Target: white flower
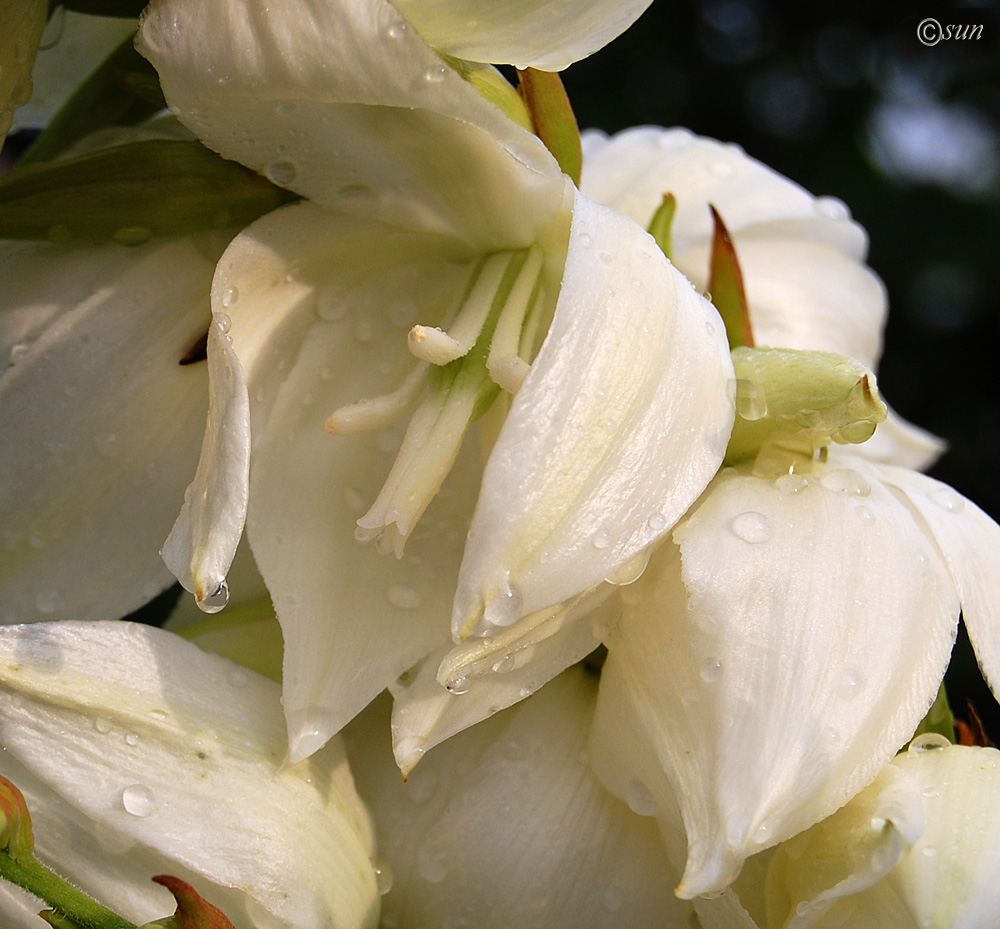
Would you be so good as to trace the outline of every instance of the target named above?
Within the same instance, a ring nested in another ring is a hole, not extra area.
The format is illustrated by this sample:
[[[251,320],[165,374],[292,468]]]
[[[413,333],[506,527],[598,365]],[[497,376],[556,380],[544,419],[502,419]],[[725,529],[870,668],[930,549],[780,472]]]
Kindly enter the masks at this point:
[[[149,880],[164,871],[189,882],[238,926],[298,929],[375,926],[378,912],[371,829],[339,740],[300,766],[284,766],[286,739],[276,684],[158,629],[127,623],[66,623],[0,627],[0,771],[23,791],[32,815],[38,858],[128,919],[141,923],[173,912],[169,895]],[[8,897],[0,901],[0,910],[18,913],[18,903]]]
[[[419,929],[442,926],[511,927],[634,927],[640,929],[682,929],[692,909],[672,896],[674,873],[653,821],[641,817],[603,789],[587,765],[585,752],[598,681],[579,666],[567,671],[529,699],[442,744],[402,783],[390,750],[384,704],[378,704],[346,728],[345,739],[361,793],[372,811],[389,891],[383,899],[383,924]],[[629,801],[642,812],[646,796],[636,792]]]
[[[609,138],[593,131],[584,135],[585,168],[581,185],[584,194],[624,212],[646,226],[666,192],[675,195],[677,208],[672,227],[673,261],[701,289],[707,288],[712,225],[709,203],[716,207],[732,235],[744,280],[757,345],[834,352],[856,359],[874,370],[880,357],[888,300],[880,279],[864,264],[868,243],[864,228],[852,221],[846,204],[832,197],[817,197],[745,154],[740,147],[697,136],[682,128],[638,127]],[[888,420],[860,453],[866,457],[920,470],[929,466],[943,451],[945,443],[891,413]]]
[[[433,691],[449,698],[433,674],[459,689],[466,662],[501,662],[519,648],[514,675],[469,692],[440,737],[519,699],[595,647],[593,629],[566,621],[579,600],[662,535],[694,500],[718,467],[731,424],[730,363],[717,317],[635,223],[576,194],[538,139],[512,121],[442,60],[387,3],[280,6],[261,3],[153,4],[141,25],[141,48],[157,65],[170,106],[207,143],[309,198],[265,217],[236,238],[220,262],[213,286],[212,401],[204,453],[188,502],[164,550],[168,563],[202,602],[224,596],[223,582],[247,510],[248,537],[285,633],[285,703],[294,760],[307,756],[404,671],[429,655]],[[514,397],[505,418],[502,398],[484,419],[483,443],[493,446],[473,517],[482,453],[461,437],[501,388]],[[401,559],[389,560],[354,539],[355,522],[360,536]],[[448,657],[450,612],[455,640],[472,639]],[[409,743],[411,764],[432,739]],[[413,410],[406,434],[396,424]]]

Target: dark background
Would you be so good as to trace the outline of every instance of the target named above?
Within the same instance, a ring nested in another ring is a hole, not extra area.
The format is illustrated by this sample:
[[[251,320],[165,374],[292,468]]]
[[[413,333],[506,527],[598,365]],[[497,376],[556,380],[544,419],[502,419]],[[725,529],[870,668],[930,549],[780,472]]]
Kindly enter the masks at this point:
[[[996,4],[957,5],[748,0],[656,1],[633,28],[595,56],[570,68],[563,76],[581,126],[614,132],[637,124],[685,125],[697,133],[734,143],[816,194],[840,197],[871,236],[869,262],[889,288],[891,310],[879,374],[880,389],[902,416],[946,439],[951,448],[932,472],[1000,520],[1000,395],[996,382],[1000,317],[1000,70],[997,51],[1000,22]],[[963,631],[947,683],[955,715],[968,717],[967,700],[971,697],[993,740],[1000,743],[1000,709],[982,682]],[[916,39],[917,25],[929,15],[946,24],[983,25],[981,39],[922,45]]]

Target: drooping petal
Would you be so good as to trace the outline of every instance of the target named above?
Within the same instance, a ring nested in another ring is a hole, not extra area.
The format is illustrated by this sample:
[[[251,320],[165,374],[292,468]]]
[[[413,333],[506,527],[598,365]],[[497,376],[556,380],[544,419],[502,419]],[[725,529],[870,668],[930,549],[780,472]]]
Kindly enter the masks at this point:
[[[646,576],[628,594],[634,602],[608,642],[607,675],[613,669],[624,684],[607,699],[632,699],[681,804],[689,841],[687,870],[679,892],[686,897],[724,888],[737,874],[744,859],[826,816],[867,783],[916,726],[935,696],[953,641],[959,599],[930,541],[889,489],[861,474],[867,463],[844,457],[837,466],[818,466],[811,476],[787,475],[776,482],[735,472],[721,475],[673,535],[678,546],[657,553]]]
[[[1000,567],[1000,526],[978,507],[945,484],[923,475],[893,467],[885,467],[881,469],[886,481],[902,493],[938,549],[960,597],[963,617],[984,675],[994,693],[1000,695],[1000,607],[996,593]]]
[[[499,626],[576,596],[608,577],[667,531],[700,493],[721,462],[733,420],[731,362],[717,313],[665,259],[651,238],[628,219],[577,194],[561,292],[550,331],[515,400],[489,460],[465,552],[452,619],[452,633],[458,638]]]
[[[609,138],[592,133],[585,133],[582,191],[596,201],[614,207],[646,227],[665,193],[672,193],[678,202],[671,233],[677,254],[697,244],[711,241],[712,221],[708,203],[716,207],[739,246],[739,233],[757,224],[771,223],[776,232],[784,226],[807,238],[827,241],[855,259],[864,259],[868,239],[862,227],[850,221],[845,205],[830,198],[815,198],[798,185],[745,154],[740,147],[693,135],[688,129],[632,128]]]
[[[14,113],[12,130],[27,128],[44,128],[86,77],[136,29],[136,20],[132,19],[82,14],[60,8],[50,19],[43,36],[32,74],[33,91],[30,100]],[[11,3],[12,10],[25,4]]]
[[[139,48],[159,70],[166,97],[173,110],[207,145],[319,203],[376,216],[394,224],[450,232],[486,249],[530,245],[561,206],[562,184],[558,166],[537,138],[513,122],[443,61],[387,0],[340,3],[312,0],[282,5],[259,0],[220,0],[207,5],[197,0],[152,3],[140,29]]]
[[[3,555],[0,559],[0,617],[5,623],[66,618],[116,618],[139,607],[172,583],[158,552],[182,502],[184,485],[193,477],[204,424],[205,364],[179,365],[204,333],[209,321],[208,293],[215,262],[227,237],[209,236],[202,238],[160,239],[132,249],[114,244],[98,247],[7,244],[0,255],[0,340],[9,363],[0,376],[0,431],[4,436],[0,477],[0,518]]]
[[[454,239],[394,231],[377,224],[339,217],[303,202],[264,217],[236,239],[219,264],[213,299],[218,309],[230,315],[233,347],[246,373],[251,404],[253,444],[248,531],[253,553],[274,603],[285,637],[284,700],[294,761],[317,749],[401,673],[446,639],[448,611],[480,468],[473,442],[409,539],[405,556],[398,561],[356,541],[355,521],[375,499],[390,468],[406,422],[358,435],[329,435],[324,422],[338,407],[395,390],[417,363],[407,351],[407,331],[416,321],[436,326],[465,284],[469,251]]]
[[[554,71],[563,69],[598,50],[627,29],[647,8],[652,0],[603,0],[565,3],[558,0],[520,0],[498,3],[487,0],[399,0],[396,5],[431,46],[448,54],[469,60]]]
[[[994,749],[934,744],[918,738],[909,751],[899,754],[877,780],[842,810],[777,851],[768,878],[770,925],[799,929],[831,925],[851,929],[887,924],[905,929],[940,926],[986,929],[994,925],[1000,904],[1000,856],[997,845],[1000,780],[1000,754]],[[838,874],[845,876],[839,886],[822,887]]]
[[[375,925],[377,908],[370,825],[356,794],[340,742],[305,765],[282,767],[286,743],[277,685],[160,630],[129,623],[65,623],[0,628],[0,737],[4,745],[0,769],[24,789],[34,818],[38,853],[62,874],[140,923],[172,912],[169,896],[149,883],[149,877],[166,871],[188,881],[241,926],[262,925],[300,929]]]
[[[376,821],[380,852],[395,878],[383,902],[383,919],[411,929],[468,924],[485,929],[575,927],[681,929],[689,909],[671,896],[671,868],[653,822],[637,816],[602,788],[586,764],[585,747],[594,705],[595,679],[575,667],[523,703],[455,737],[426,758],[405,784],[401,782],[385,737],[385,716],[375,708],[346,729],[348,748],[360,790]]]
[[[0,145],[12,123],[14,111],[28,102],[32,93],[32,71],[39,41],[45,25],[48,8],[44,0],[24,0],[18,3],[5,3],[0,9]]]

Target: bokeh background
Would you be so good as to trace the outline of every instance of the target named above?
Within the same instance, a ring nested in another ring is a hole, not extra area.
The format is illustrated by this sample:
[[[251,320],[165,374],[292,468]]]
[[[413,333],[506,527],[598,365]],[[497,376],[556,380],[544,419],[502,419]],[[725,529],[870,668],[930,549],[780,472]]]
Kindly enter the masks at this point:
[[[1000,88],[1000,17],[997,3],[958,5],[754,0],[657,0],[630,31],[593,57],[570,68],[563,77],[581,125],[614,132],[636,124],[685,125],[696,133],[735,143],[816,194],[840,197],[871,236],[869,263],[884,280],[890,295],[890,314],[879,378],[881,392],[904,417],[947,439],[950,450],[930,473],[953,486],[1000,521]],[[963,630],[947,683],[953,709],[964,718],[971,698],[994,742],[1000,742],[1000,709],[983,683]],[[917,40],[917,25],[928,16],[945,25],[983,27],[977,39],[943,41],[929,48]]]

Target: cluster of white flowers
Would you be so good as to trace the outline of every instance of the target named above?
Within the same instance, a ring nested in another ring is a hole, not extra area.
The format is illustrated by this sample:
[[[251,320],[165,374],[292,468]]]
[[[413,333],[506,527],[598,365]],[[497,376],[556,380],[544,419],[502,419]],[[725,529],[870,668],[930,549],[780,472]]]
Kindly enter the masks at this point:
[[[1000,528],[971,502],[924,474],[941,444],[887,409],[874,385],[887,295],[866,262],[867,236],[840,201],[816,197],[729,145],[660,127],[583,136],[583,176],[575,184],[537,134],[539,116],[492,66],[558,70],[593,52],[628,27],[650,0],[211,0],[153,0],[140,21],[135,45],[156,69],[176,126],[122,130],[113,141],[190,136],[299,197],[242,228],[222,216],[217,229],[169,236],[127,229],[117,240],[0,243],[0,435],[0,771],[26,794],[41,860],[136,924],[169,911],[169,893],[147,881],[164,870],[190,883],[240,929],[590,927],[741,929],[994,926],[1000,912],[1000,754],[929,734],[908,743],[936,698],[962,613],[988,682],[1000,682]],[[0,115],[24,102],[44,4],[29,4],[0,40]],[[205,613],[226,612],[182,632],[246,665],[205,652],[177,633],[117,621],[171,585],[175,575]],[[754,342],[733,350],[709,290],[726,236]],[[1,886],[4,925],[38,929],[38,900]],[[648,233],[666,194],[675,208],[666,233]],[[207,363],[181,364],[207,330]],[[284,642],[279,673],[273,618]]]

